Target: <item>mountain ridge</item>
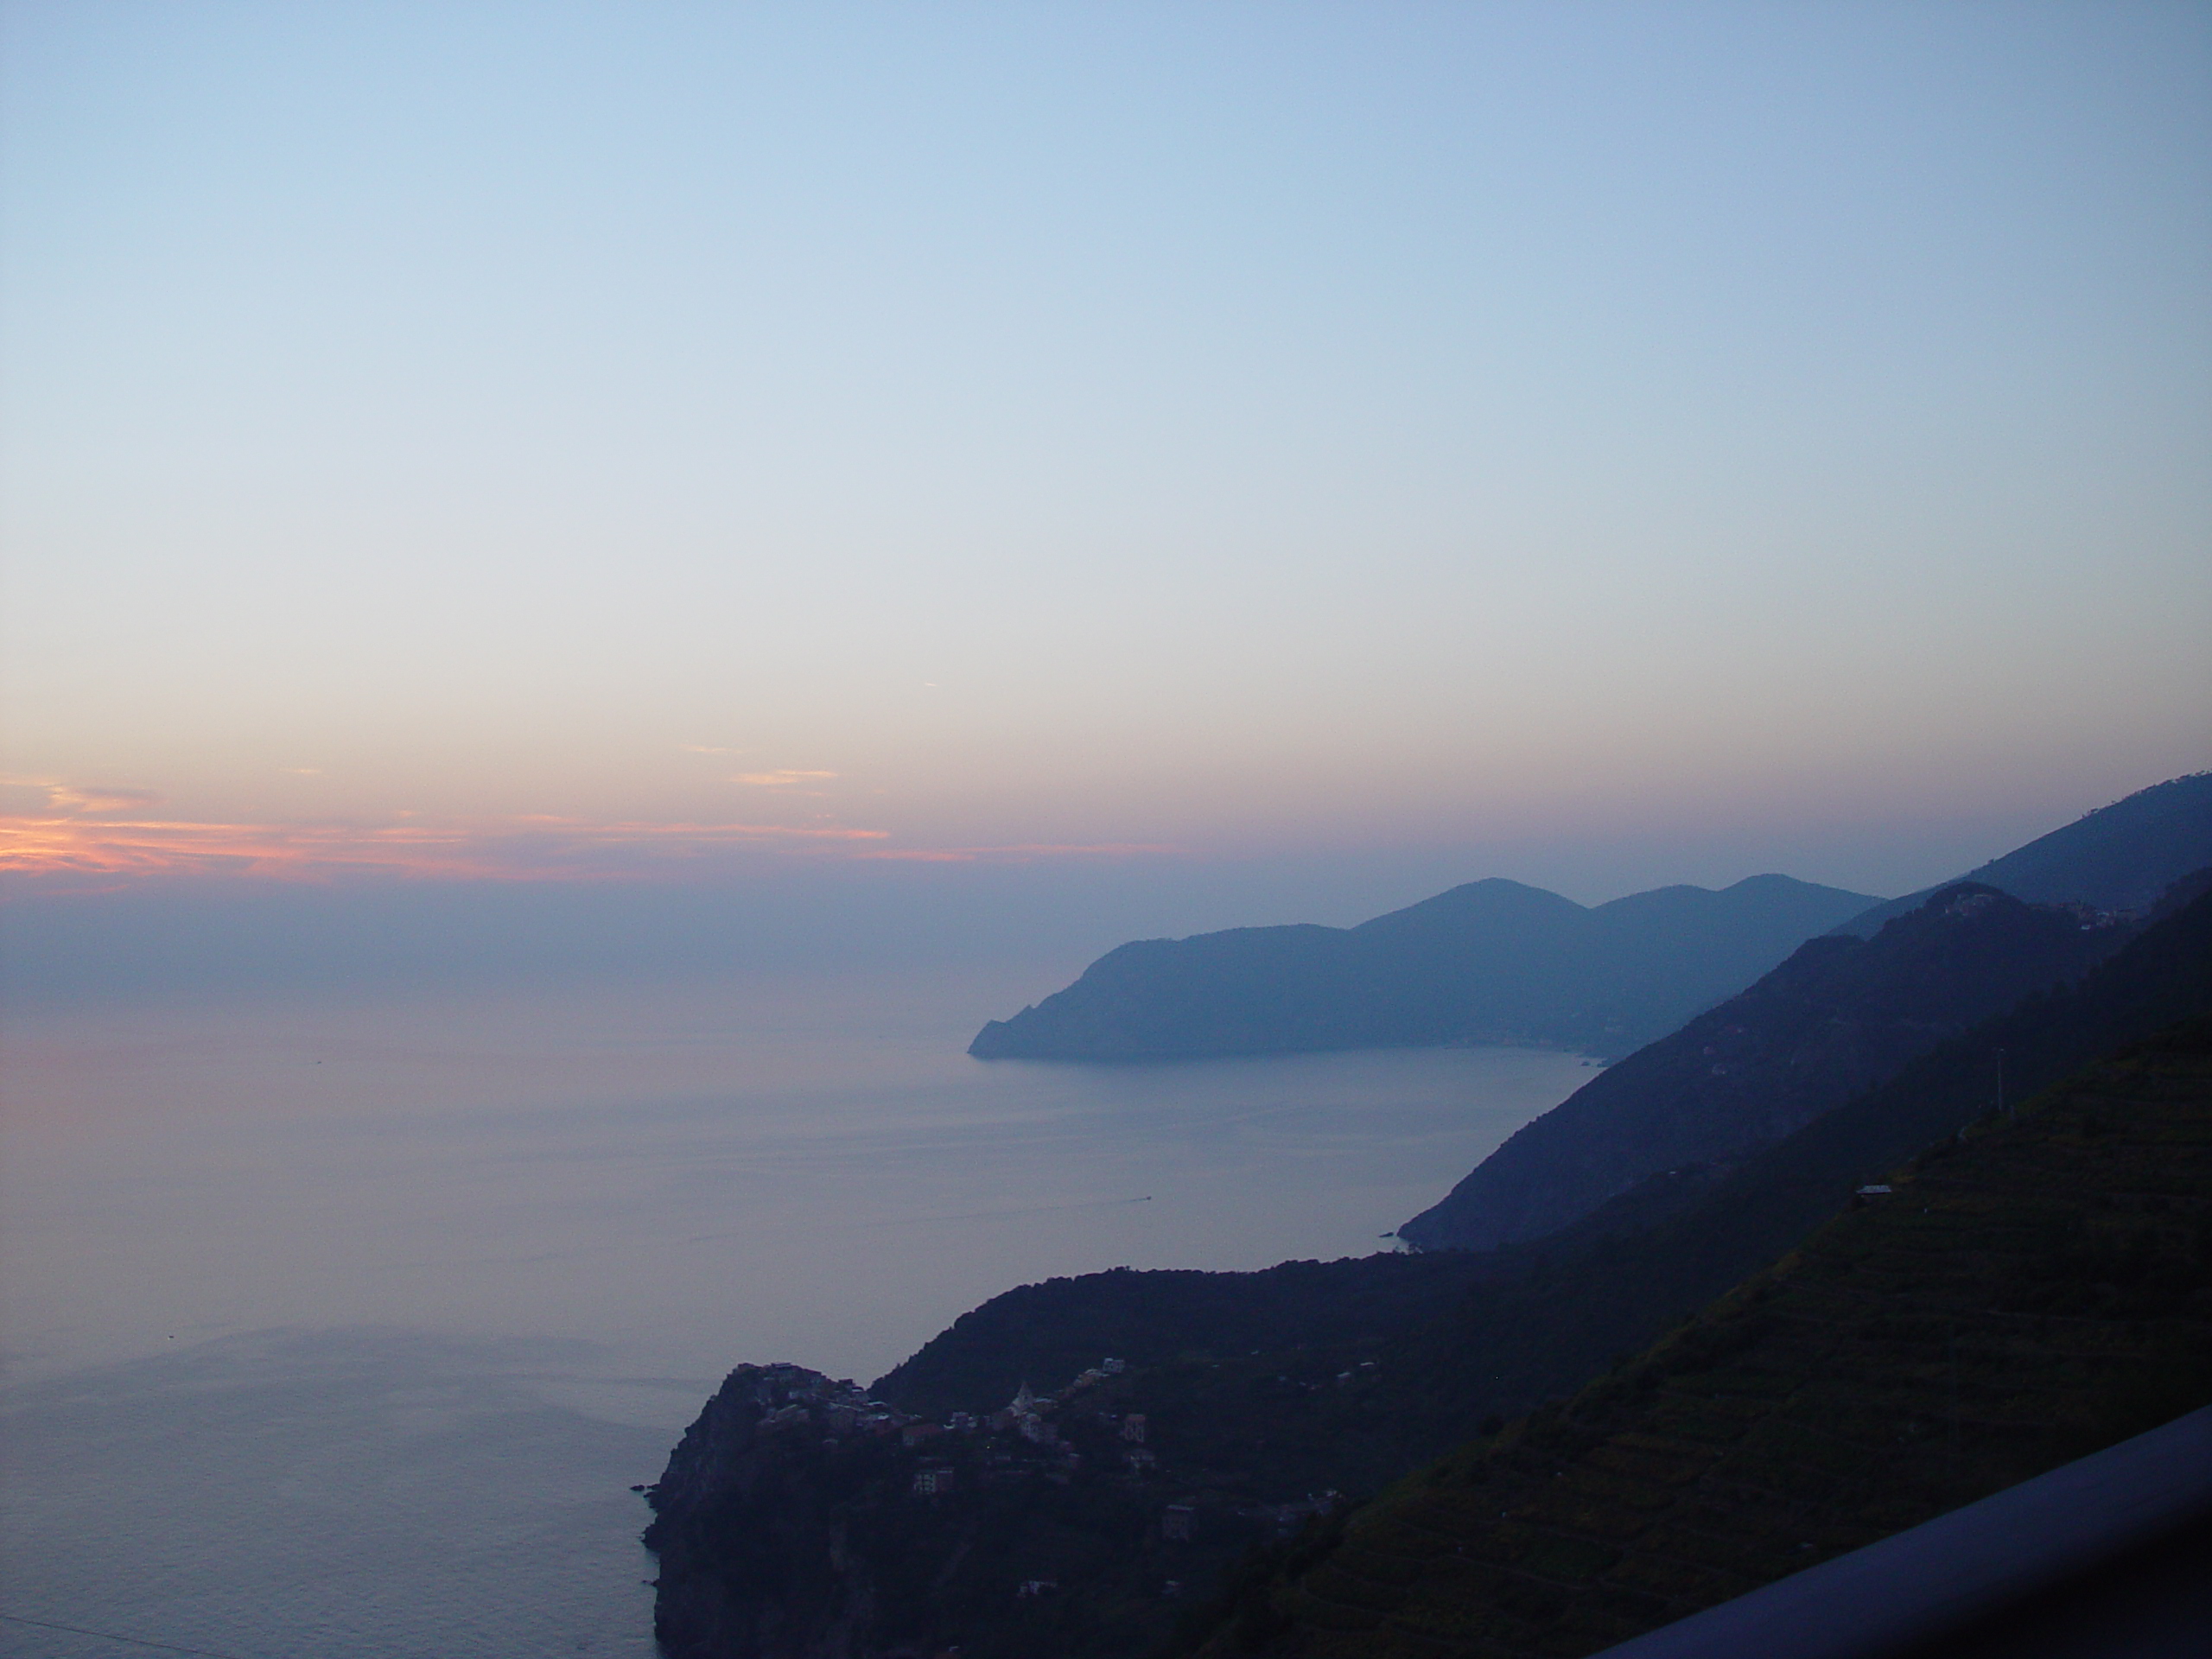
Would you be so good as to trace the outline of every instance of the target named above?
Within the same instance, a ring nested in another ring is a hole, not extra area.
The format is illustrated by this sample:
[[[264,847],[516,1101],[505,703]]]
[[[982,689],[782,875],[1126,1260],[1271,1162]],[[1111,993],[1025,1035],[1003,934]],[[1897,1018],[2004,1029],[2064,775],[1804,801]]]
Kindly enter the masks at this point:
[[[2031,903],[2082,905],[2098,910],[2125,912],[2150,906],[2169,885],[2212,861],[2212,771],[2184,774],[2133,792],[1944,882],[1879,904],[1834,930],[1869,938],[1891,918],[1911,909],[1935,892],[1963,880],[1987,885]]]
[[[1437,1203],[1399,1228],[1399,1236],[1421,1249],[1489,1249],[1555,1232],[1649,1178],[1683,1167],[1730,1163],[1779,1140],[1900,1068],[1914,1056],[2054,982],[2070,980],[2126,941],[2131,927],[2113,920],[2084,924],[2068,910],[2030,905],[1980,883],[1957,883],[1886,924],[1872,939],[1832,934],[1809,940],[1750,988],[1613,1065],[1513,1135]]]
[[[1716,891],[1680,884],[1586,907],[1550,891],[1496,877],[1468,883],[1345,929],[1305,924],[1224,930],[1183,938],[1130,941],[1097,958],[1071,986],[979,1032],[968,1051],[976,1058],[1088,1060],[1177,1058],[1350,1048],[1515,1043],[1627,1053],[1756,978],[1800,942],[1866,908],[1867,897],[1778,875],[1759,875]]]
[[[1287,1263],[1258,1274],[1113,1272],[1022,1287],[974,1309],[873,1387],[890,1409],[928,1418],[990,1408],[1024,1383],[1057,1391],[1033,1436],[1006,1410],[949,1431],[925,1423],[910,1449],[897,1426],[840,1452],[780,1395],[766,1415],[742,1402],[760,1380],[736,1378],[694,1427],[655,1502],[665,1650],[685,1659],[844,1659],[957,1644],[975,1659],[1052,1652],[1074,1659],[1128,1659],[1166,1638],[1180,1611],[1222,1573],[1273,1599],[1283,1538],[1319,1562],[1343,1535],[1325,1489],[1368,1492],[1546,1400],[1574,1390],[1770,1263],[1905,1158],[1941,1159],[1958,1128],[1988,1114],[1990,1048],[2008,1046],[2024,1094],[2212,1003],[2212,899],[2185,894],[2081,978],[1941,1042],[1890,1079],[1750,1159],[1657,1222],[1492,1250]],[[1253,1609],[1236,1605],[1194,1621],[1189,1640],[1201,1643]],[[787,1583],[763,1569],[782,1558],[813,1564]],[[1959,918],[1967,927],[2002,912],[1993,905]],[[784,1421],[765,1442],[747,1424]]]

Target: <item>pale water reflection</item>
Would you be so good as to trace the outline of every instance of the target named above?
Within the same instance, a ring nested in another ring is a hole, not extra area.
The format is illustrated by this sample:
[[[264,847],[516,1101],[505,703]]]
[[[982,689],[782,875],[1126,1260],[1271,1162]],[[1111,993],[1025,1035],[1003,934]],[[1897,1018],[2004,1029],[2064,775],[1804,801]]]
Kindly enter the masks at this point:
[[[46,1014],[11,1030],[0,1260],[10,1369],[5,1571],[10,1611],[243,1655],[319,1650],[391,1655],[649,1651],[633,1496],[722,1371],[741,1359],[787,1358],[867,1380],[977,1301],[1020,1282],[1118,1265],[1236,1268],[1369,1251],[1516,1127],[1590,1076],[1575,1057],[1523,1050],[1418,1051],[1113,1068],[979,1064],[961,1052],[976,1025],[1033,992],[1026,983],[918,979],[697,985],[607,995]],[[10,1624],[0,1653],[74,1655],[116,1647]]]
[[[651,1559],[635,1543],[644,1511],[628,1485],[653,1478],[668,1433],[550,1399],[579,1365],[589,1373],[605,1357],[572,1344],[472,1343],[396,1332],[335,1332],[238,1337],[11,1389],[6,1411],[5,1607],[13,1622],[0,1624],[0,1653],[46,1659],[96,1659],[146,1649],[83,1633],[98,1630],[245,1659],[299,1659],[302,1656],[650,1656]],[[683,1389],[644,1383],[658,1414],[680,1414]]]

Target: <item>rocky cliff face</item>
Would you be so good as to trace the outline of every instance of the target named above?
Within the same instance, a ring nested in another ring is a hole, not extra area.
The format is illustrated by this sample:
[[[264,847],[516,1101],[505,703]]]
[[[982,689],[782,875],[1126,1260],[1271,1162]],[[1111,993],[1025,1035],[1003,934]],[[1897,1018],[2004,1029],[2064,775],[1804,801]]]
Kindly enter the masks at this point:
[[[901,1421],[852,1386],[793,1365],[745,1366],[733,1372],[685,1434],[647,1498],[656,1515],[644,1541],[661,1559],[654,1632],[667,1659],[860,1659],[876,1594],[867,1564],[849,1549],[841,1503],[889,1460],[884,1441],[896,1435]]]
[[[686,1433],[648,1499],[657,1514],[645,1540],[660,1558],[655,1634],[667,1659],[1014,1659],[1041,1654],[1089,1659],[1149,1651],[1228,1563],[1311,1511],[1302,1496],[1255,1493],[1194,1457],[1199,1439],[1147,1421],[1141,1381],[1091,1368],[1044,1399],[1023,1387],[1014,1403],[984,1413],[917,1418],[796,1365],[740,1366]]]

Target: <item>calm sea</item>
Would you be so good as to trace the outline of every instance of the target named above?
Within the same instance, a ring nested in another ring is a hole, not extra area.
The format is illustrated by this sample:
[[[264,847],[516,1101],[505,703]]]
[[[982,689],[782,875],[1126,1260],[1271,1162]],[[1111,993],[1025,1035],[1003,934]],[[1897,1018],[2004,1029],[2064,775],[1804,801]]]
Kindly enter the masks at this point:
[[[1232,1268],[1371,1251],[1510,1132],[1592,1075],[1578,1058],[1526,1050],[1421,1051],[1102,1068],[972,1062],[961,1051],[980,1021],[1035,995],[1026,980],[917,976],[741,982],[630,991],[29,1014],[10,1027],[0,1156],[0,1305],[8,1371],[0,1395],[0,1655],[73,1659],[149,1651],[115,1637],[245,1658],[652,1654],[640,1484],[732,1363],[785,1358],[867,1382],[972,1305],[1020,1282],[1122,1265]]]

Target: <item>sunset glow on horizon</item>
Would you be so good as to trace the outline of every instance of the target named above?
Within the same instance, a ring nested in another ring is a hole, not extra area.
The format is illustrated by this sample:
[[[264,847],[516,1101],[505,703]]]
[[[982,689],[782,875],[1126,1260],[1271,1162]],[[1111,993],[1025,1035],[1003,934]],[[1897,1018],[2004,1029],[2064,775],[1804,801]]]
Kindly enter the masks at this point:
[[[2212,757],[2212,22],[2187,5],[1797,8],[1719,3],[919,9],[587,5],[302,9],[215,0],[188,8],[20,3],[0,17],[0,326],[7,767],[78,793],[6,797],[6,868],[135,880],[398,872],[446,880],[717,879],[747,848],[866,865],[1116,858],[1389,860],[1621,890],[1663,868],[1717,880],[1767,868],[1899,890]]]
[[[16,791],[42,788],[50,803],[46,812],[0,812],[0,875],[21,879],[92,876],[157,879],[202,876],[283,880],[325,880],[354,874],[423,880],[525,881],[635,880],[678,874],[714,855],[740,849],[777,848],[810,855],[921,862],[966,862],[1068,858],[1138,858],[1173,855],[1173,846],[1129,843],[918,847],[890,845],[887,830],[830,823],[590,822],[543,814],[460,821],[405,812],[385,823],[314,822],[238,823],[123,815],[157,804],[153,791],[83,788],[13,779],[0,784]]]
[[[219,874],[282,879],[321,877],[346,870],[452,879],[569,880],[591,876],[589,854],[613,849],[646,849],[675,858],[711,849],[776,840],[842,842],[880,840],[884,830],[747,824],[586,823],[544,817],[464,824],[404,822],[384,825],[244,824],[180,821],[0,817],[0,874],[20,875],[90,874],[158,876]]]

